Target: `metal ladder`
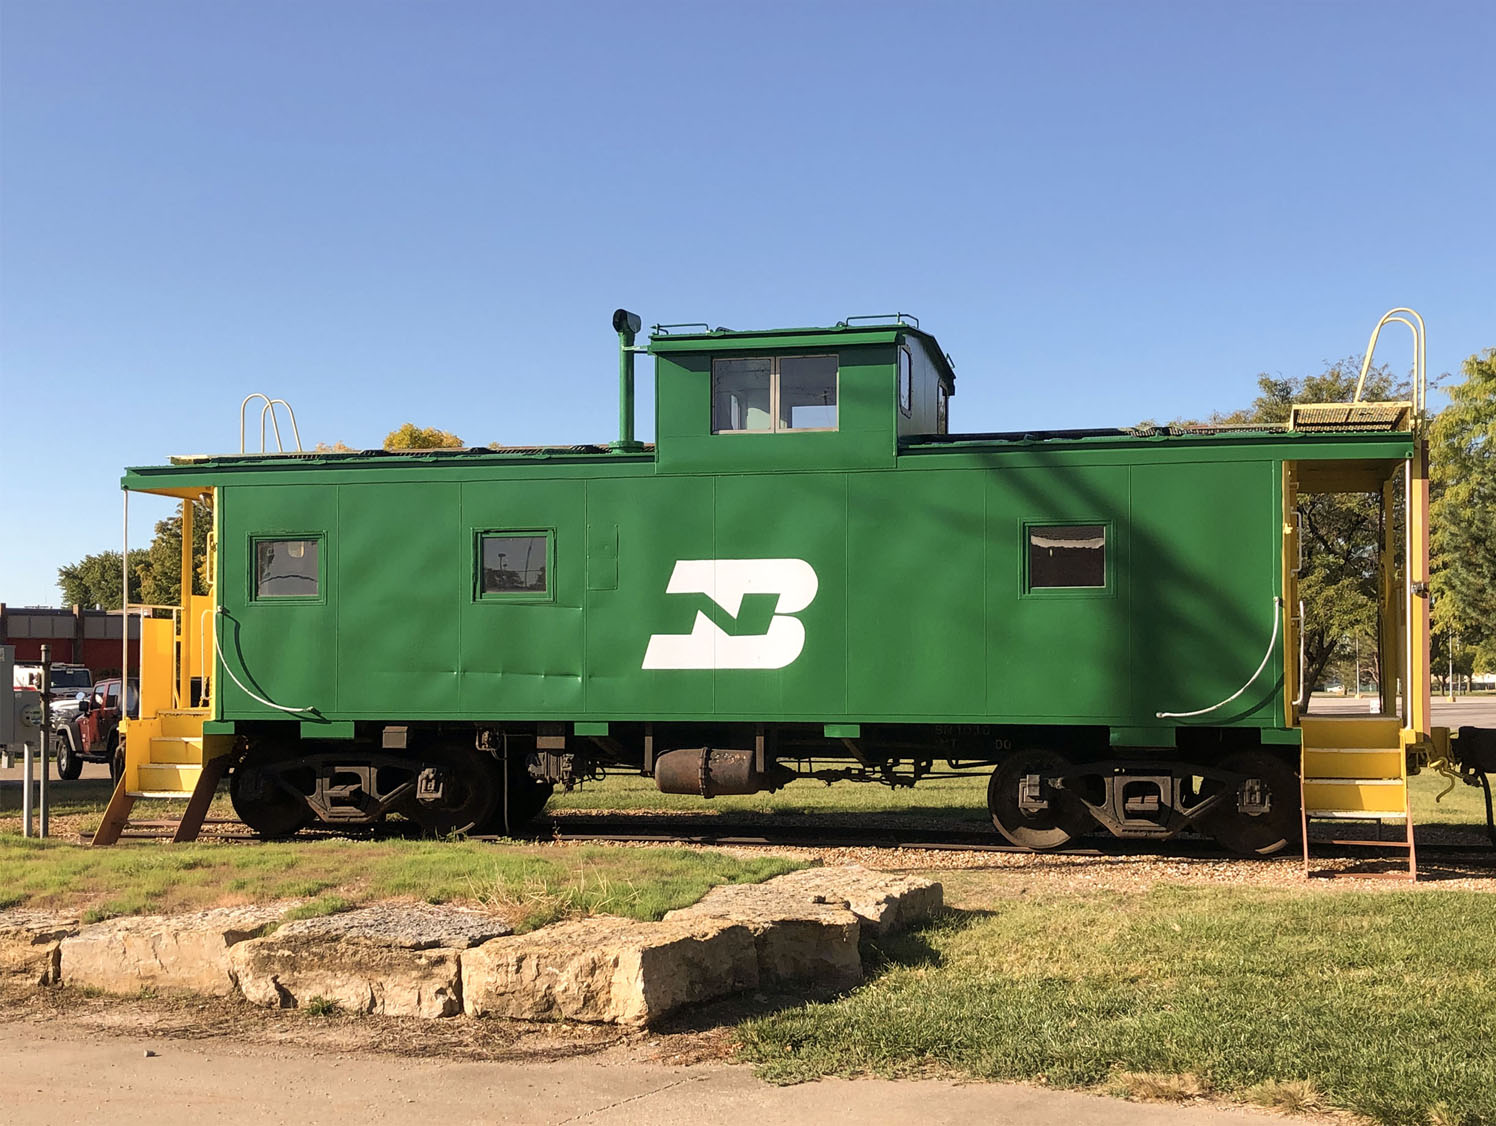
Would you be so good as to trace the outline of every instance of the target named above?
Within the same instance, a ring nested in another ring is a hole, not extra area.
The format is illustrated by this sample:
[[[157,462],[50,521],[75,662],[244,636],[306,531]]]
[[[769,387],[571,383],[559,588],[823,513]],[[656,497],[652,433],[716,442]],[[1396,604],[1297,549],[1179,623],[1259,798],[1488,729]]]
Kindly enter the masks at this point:
[[[1404,832],[1401,840],[1333,839],[1324,844],[1406,850],[1407,871],[1384,874],[1417,879],[1416,854],[1408,789],[1407,755],[1399,717],[1384,715],[1302,716],[1301,789],[1303,825],[1303,854],[1306,875],[1335,875],[1339,873],[1311,870],[1309,827],[1311,821],[1376,823],[1403,822]]]

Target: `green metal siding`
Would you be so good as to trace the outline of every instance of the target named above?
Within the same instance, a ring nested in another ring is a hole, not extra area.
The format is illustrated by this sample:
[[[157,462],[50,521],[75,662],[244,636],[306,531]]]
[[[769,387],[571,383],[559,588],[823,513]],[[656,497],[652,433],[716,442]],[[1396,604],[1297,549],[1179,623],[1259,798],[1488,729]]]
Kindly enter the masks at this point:
[[[1188,447],[1146,447],[1076,460],[1072,451],[916,457],[891,470],[706,476],[561,476],[516,481],[454,465],[418,465],[327,488],[318,471],[293,468],[279,477],[303,483],[228,487],[222,500],[223,599],[238,626],[231,652],[242,679],[279,704],[316,707],[326,719],[693,719],[1157,724],[1156,711],[1200,708],[1236,691],[1258,665],[1270,634],[1272,597],[1278,592],[1278,459],[1209,461]],[[804,649],[779,669],[644,669],[641,665],[651,634],[688,634],[699,611],[732,636],[765,634],[778,596],[749,593],[735,619],[705,596],[666,593],[677,560],[805,559],[819,579],[814,600],[794,617],[805,627]],[[1034,523],[1098,523],[1108,528],[1106,589],[1026,593],[1024,587],[1025,526]],[[549,601],[482,600],[474,596],[475,534],[494,529],[547,530],[554,538]],[[323,534],[326,582],[316,602],[268,603],[251,599],[248,542],[267,533]],[[1276,725],[1281,671],[1276,653],[1268,670],[1232,713],[1200,721]],[[219,692],[226,718],[275,716],[226,681]]]
[[[711,434],[711,354],[657,356],[656,429],[660,473],[760,473],[893,466],[896,454],[895,350],[893,345],[847,347],[824,342],[790,354],[778,349],[773,355],[837,353],[839,357],[838,424],[836,432],[744,433]],[[770,353],[745,350],[715,355],[764,355]]]

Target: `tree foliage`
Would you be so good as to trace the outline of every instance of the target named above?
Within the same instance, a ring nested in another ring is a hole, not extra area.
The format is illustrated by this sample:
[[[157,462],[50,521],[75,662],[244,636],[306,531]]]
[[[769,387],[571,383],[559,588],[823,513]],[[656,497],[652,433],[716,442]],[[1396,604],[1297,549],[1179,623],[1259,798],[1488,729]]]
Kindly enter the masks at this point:
[[[456,435],[433,427],[427,428],[418,427],[413,423],[407,422],[387,435],[382,446],[388,451],[407,450],[457,448],[465,448],[466,444]]]
[[[1303,494],[1297,507],[1302,521],[1302,562],[1299,578],[1299,596],[1304,605],[1303,636],[1305,669],[1299,706],[1307,706],[1309,693],[1337,660],[1351,661],[1357,646],[1373,670],[1377,643],[1377,560],[1382,534],[1380,497],[1373,494]],[[1250,407],[1211,419],[1218,424],[1285,423],[1294,403],[1347,402],[1354,396],[1362,360],[1357,355],[1327,365],[1323,372],[1296,379],[1259,375],[1259,394]],[[1384,365],[1369,370],[1361,398],[1371,401],[1401,399],[1408,395],[1408,385],[1398,382]]]
[[[62,592],[64,604],[118,610],[121,606],[121,554],[115,550],[86,555],[83,559],[58,569],[58,584]],[[149,550],[136,548],[130,552],[130,601],[141,602],[144,576],[149,561]]]
[[[181,545],[182,541],[181,518],[179,514],[156,523],[142,580],[141,601],[153,605],[174,606],[180,604]],[[201,595],[208,592],[206,568],[206,545],[213,518],[212,505],[195,500],[193,524],[193,593]]]
[[[1496,347],[1468,357],[1462,365],[1463,382],[1449,388],[1449,403],[1434,420],[1430,431],[1432,515],[1431,544],[1433,559],[1434,624],[1443,646],[1458,637],[1465,654],[1481,670],[1496,669]]]
[[[180,605],[181,517],[177,515],[156,523],[150,547],[130,550],[130,603],[170,606]],[[81,560],[58,569],[58,583],[65,605],[120,609],[121,555],[116,550],[87,555]],[[211,504],[194,501],[193,550],[193,591],[198,594],[207,594],[206,543],[213,519]]]

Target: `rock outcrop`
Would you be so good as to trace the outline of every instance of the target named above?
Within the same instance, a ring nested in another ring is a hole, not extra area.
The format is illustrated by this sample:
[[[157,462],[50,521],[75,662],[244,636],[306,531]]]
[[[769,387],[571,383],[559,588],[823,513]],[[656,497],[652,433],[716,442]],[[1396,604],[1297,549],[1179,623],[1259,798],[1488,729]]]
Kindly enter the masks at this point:
[[[884,935],[901,931],[932,916],[943,908],[943,889],[940,883],[921,877],[872,871],[860,865],[802,868],[771,881],[769,885],[790,893],[821,898],[828,902],[843,902],[859,919],[864,937]],[[703,899],[703,905],[726,888],[716,888]]]
[[[484,912],[452,907],[386,904],[333,915],[279,923],[292,902],[213,910],[191,915],[122,918],[82,927],[72,918],[31,911],[0,911],[0,973],[47,985],[60,981],[120,993],[163,987],[221,996],[240,994],[257,1005],[290,1008],[321,1002],[352,1012],[419,1017],[478,1016],[645,1025],[681,1008],[752,990],[846,989],[863,981],[859,940],[904,929],[940,909],[943,891],[937,882],[849,867],[803,869],[761,884],[719,885],[696,903],[652,923],[604,915],[564,922],[514,936],[506,922]]]
[[[241,992],[250,1002],[270,1007],[304,1007],[315,998],[348,1011],[396,1016],[445,1017],[462,1013],[462,952],[467,948],[510,932],[509,924],[484,912],[422,904],[409,906],[385,905],[287,923],[268,935],[239,944],[231,953],[231,964]]]
[[[608,916],[598,916],[549,926],[528,934],[496,939],[462,955],[462,985],[465,1011],[471,1016],[498,1016],[522,1019],[557,1019],[639,1025],[654,1021],[684,1005],[723,997],[759,984],[758,961],[752,931],[732,920],[694,919],[653,923]]]
[[[781,884],[782,877],[762,884],[723,885],[712,889],[696,905],[667,913],[664,922],[731,921],[747,926],[754,939],[760,987],[776,988],[791,985],[813,985],[833,989],[850,988],[863,980],[859,949],[860,923],[843,900]]]
[[[68,984],[91,987],[114,993],[132,993],[144,988],[171,988],[224,997],[236,993],[236,979],[228,957],[232,948],[256,936],[279,920],[289,903],[270,904],[216,909],[190,915],[121,917],[82,927],[77,933],[62,940],[60,954],[62,979]]]
[[[54,984],[60,980],[60,950],[63,939],[78,932],[80,922],[76,917],[26,909],[0,910],[0,977],[16,978],[37,985]]]

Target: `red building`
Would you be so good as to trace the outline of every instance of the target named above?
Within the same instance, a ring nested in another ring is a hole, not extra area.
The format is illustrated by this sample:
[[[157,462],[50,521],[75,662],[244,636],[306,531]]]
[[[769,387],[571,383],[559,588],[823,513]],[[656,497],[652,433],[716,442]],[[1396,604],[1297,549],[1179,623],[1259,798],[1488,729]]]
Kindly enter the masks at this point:
[[[26,607],[13,609],[0,602],[0,644],[15,646],[16,661],[38,661],[41,657],[41,645],[51,645],[51,657],[54,662],[84,664],[95,678],[118,674],[121,666],[121,612],[86,609],[76,605],[70,608]],[[138,643],[139,631],[138,619],[131,619],[130,639]]]

